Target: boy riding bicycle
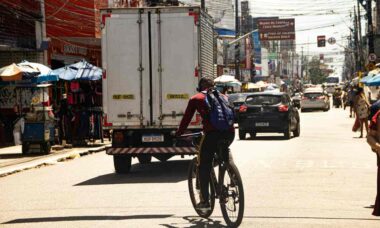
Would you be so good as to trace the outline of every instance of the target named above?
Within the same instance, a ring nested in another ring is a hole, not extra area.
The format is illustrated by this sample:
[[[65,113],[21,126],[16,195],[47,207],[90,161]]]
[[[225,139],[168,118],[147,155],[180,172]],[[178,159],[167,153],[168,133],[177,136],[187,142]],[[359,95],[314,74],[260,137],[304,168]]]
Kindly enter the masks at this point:
[[[202,77],[199,82],[198,87],[198,93],[191,97],[179,127],[176,133],[176,137],[182,135],[187,128],[196,110],[201,115],[204,135],[201,139],[199,153],[199,176],[201,192],[201,201],[197,206],[199,209],[206,210],[210,209],[209,196],[209,190],[210,174],[212,167],[212,162],[214,155],[217,151],[218,141],[227,140],[231,143],[233,142],[235,134],[233,124],[228,125],[228,128],[221,130],[212,124],[210,117],[209,97],[208,93],[214,91],[214,83],[212,78]],[[228,102],[226,96],[217,92],[218,99],[223,99]]]

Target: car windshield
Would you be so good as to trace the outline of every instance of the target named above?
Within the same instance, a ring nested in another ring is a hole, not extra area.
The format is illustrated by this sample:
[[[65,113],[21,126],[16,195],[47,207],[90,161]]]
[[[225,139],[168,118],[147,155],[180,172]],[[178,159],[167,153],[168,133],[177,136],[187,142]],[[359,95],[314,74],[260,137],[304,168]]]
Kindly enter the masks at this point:
[[[281,96],[267,95],[257,95],[255,96],[251,96],[247,97],[246,102],[246,104],[251,105],[274,105],[280,103],[281,103]]]
[[[228,95],[228,101],[232,104],[234,102],[244,102],[246,97],[247,97],[248,94],[240,93],[235,93],[237,94],[232,94]]]
[[[321,93],[305,93],[304,96],[308,98],[314,98],[319,97],[324,95]]]

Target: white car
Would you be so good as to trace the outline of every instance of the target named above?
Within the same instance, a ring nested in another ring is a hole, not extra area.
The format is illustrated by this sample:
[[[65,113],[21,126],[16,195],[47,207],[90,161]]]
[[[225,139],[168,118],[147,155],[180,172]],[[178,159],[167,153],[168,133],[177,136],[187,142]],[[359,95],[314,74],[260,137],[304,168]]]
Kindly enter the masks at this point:
[[[301,101],[301,111],[310,110],[319,110],[328,111],[330,108],[330,103],[328,94],[321,89],[320,88],[310,89],[312,88],[305,90]]]

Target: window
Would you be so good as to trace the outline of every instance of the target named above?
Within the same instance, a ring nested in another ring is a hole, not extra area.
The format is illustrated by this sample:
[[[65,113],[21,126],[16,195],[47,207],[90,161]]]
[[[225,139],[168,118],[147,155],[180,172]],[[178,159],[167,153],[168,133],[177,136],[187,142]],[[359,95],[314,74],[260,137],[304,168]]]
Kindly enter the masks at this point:
[[[259,95],[255,96],[251,96],[247,98],[246,103],[249,105],[274,105],[278,104],[282,102],[282,96],[266,95]]]

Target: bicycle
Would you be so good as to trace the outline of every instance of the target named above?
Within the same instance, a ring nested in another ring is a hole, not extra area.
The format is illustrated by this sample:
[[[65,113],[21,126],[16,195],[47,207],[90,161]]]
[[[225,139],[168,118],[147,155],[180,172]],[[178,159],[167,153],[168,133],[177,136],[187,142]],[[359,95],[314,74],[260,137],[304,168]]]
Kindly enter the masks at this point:
[[[181,138],[190,137],[193,139],[193,144],[196,148],[198,152],[196,156],[192,161],[189,167],[188,176],[188,184],[189,192],[192,204],[197,214],[201,217],[206,218],[210,217],[213,212],[215,204],[215,199],[218,198],[220,203],[222,214],[225,221],[229,227],[238,227],[242,222],[244,211],[244,193],[242,180],[238,169],[229,156],[229,143],[227,140],[219,142],[217,153],[214,154],[213,165],[210,175],[210,185],[209,189],[210,193],[210,198],[209,200],[211,209],[204,212],[196,207],[200,200],[200,188],[198,164],[200,152],[199,143],[203,134],[201,133],[194,133],[180,136]],[[216,167],[218,167],[218,179],[215,171]]]

